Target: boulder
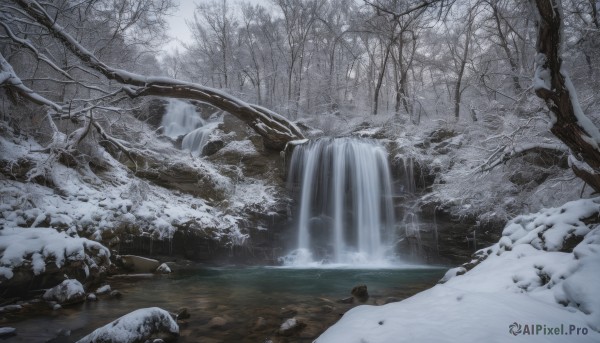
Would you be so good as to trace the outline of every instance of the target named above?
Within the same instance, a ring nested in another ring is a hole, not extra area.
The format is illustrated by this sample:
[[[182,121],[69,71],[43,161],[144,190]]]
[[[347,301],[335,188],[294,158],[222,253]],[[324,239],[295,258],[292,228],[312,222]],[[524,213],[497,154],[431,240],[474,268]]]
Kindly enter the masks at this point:
[[[159,261],[152,259],[142,257],[133,255],[122,255],[121,257],[123,264],[124,268],[132,272],[139,273],[151,273],[157,270],[160,265]]]
[[[52,301],[56,302],[57,304],[64,305],[79,303],[84,301],[86,296],[85,290],[80,282],[74,279],[67,279],[60,284],[52,288],[47,290],[43,296],[44,300],[51,302]]]
[[[359,286],[355,286],[352,290],[351,293],[354,298],[360,302],[366,302],[369,298],[369,296],[366,285],[357,285]]]
[[[179,335],[179,328],[176,322],[167,311],[156,307],[139,309],[123,316],[112,322],[96,330],[79,340],[77,343],[133,343],[144,342],[150,340],[161,339],[165,341],[174,341]]]
[[[155,271],[155,273],[162,274],[167,274],[172,272],[168,265],[166,263],[162,263]]]

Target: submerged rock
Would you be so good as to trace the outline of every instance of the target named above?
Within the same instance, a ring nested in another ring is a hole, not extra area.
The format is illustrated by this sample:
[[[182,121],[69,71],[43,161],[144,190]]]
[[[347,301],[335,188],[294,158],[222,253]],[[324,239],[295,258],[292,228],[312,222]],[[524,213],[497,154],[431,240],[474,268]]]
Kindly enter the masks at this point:
[[[369,296],[366,285],[358,285],[353,288],[351,292],[352,296],[360,302],[366,302],[369,298]]]
[[[167,341],[174,341],[179,334],[179,327],[175,321],[168,312],[157,307],[151,307],[137,310],[125,315],[110,323],[102,327],[97,329],[90,334],[81,339],[76,343],[132,343],[143,342],[150,340],[161,339]]]
[[[62,282],[62,283],[46,291],[43,296],[44,300],[49,302],[53,301],[60,305],[65,305],[77,303],[85,301],[86,294],[84,289],[82,285],[79,281],[73,279],[69,279]]]
[[[278,331],[279,334],[285,336],[290,336],[295,333],[296,333],[301,330],[307,325],[305,324],[294,317],[295,318],[290,318],[283,322],[280,327]]]

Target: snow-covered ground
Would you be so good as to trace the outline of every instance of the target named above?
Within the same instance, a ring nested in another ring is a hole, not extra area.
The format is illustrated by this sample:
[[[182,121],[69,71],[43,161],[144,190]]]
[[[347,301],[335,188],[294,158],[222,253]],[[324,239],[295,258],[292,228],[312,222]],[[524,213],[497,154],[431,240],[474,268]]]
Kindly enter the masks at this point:
[[[316,340],[317,343],[338,342],[356,343],[401,342],[578,342],[600,342],[600,299],[597,294],[600,277],[600,226],[586,224],[591,218],[597,222],[600,211],[600,198],[570,202],[558,208],[544,209],[534,214],[518,216],[508,223],[499,242],[477,252],[475,260],[465,266],[451,269],[444,278],[445,282],[400,302],[381,306],[359,306],[346,313],[337,324],[330,328]]]

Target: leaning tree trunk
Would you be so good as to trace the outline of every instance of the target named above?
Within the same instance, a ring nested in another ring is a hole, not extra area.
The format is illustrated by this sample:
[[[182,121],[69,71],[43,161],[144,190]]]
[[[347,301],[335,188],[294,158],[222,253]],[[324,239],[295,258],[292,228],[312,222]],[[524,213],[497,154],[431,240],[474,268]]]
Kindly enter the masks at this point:
[[[567,145],[571,151],[570,164],[575,174],[581,178],[597,192],[600,192],[600,131],[583,112],[578,101],[574,88],[562,65],[561,50],[562,11],[560,0],[533,0],[539,13],[537,49],[534,83],[535,94],[545,101],[550,112],[552,121],[551,132]]]
[[[110,80],[114,80],[124,85],[123,91],[132,97],[155,95],[176,98],[186,98],[204,101],[239,118],[262,136],[265,147],[277,150],[283,150],[288,141],[304,138],[302,132],[292,123],[285,118],[265,108],[256,105],[248,104],[236,98],[218,90],[198,84],[162,77],[149,77],[110,67],[101,61],[84,47],[51,17],[36,0],[12,0],[39,24],[44,27],[70,51],[89,67],[99,72]],[[36,97],[29,96],[30,99],[36,101]],[[32,93],[23,92],[28,96]],[[37,103],[47,104],[42,101]]]

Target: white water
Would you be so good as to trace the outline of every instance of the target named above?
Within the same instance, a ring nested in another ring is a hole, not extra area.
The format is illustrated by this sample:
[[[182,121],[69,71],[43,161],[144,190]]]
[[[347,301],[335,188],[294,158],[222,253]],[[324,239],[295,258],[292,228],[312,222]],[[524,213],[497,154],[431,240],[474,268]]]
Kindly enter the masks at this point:
[[[394,218],[391,191],[391,181],[386,150],[375,142],[370,140],[347,138],[332,139],[328,138],[310,141],[295,148],[289,166],[289,185],[299,184],[298,240],[296,249],[283,259],[284,264],[290,266],[313,266],[323,264],[347,264],[357,266],[377,265],[382,266],[390,264],[393,258],[392,250]]]
[[[200,156],[204,146],[208,141],[213,130],[217,127],[220,122],[220,117],[213,121],[206,121],[202,119],[195,106],[187,102],[175,99],[170,99],[164,116],[163,116],[161,124],[164,128],[164,134],[169,137],[175,139],[184,136],[182,143],[182,149],[188,151],[194,156]]]

